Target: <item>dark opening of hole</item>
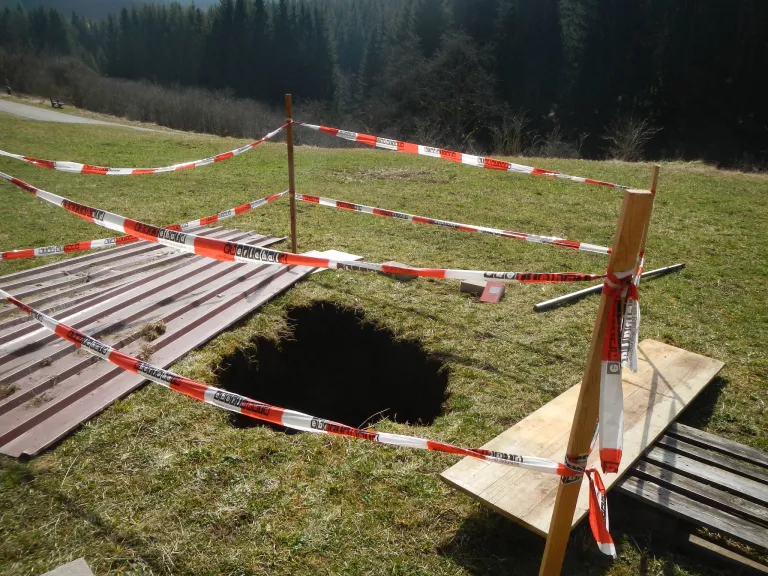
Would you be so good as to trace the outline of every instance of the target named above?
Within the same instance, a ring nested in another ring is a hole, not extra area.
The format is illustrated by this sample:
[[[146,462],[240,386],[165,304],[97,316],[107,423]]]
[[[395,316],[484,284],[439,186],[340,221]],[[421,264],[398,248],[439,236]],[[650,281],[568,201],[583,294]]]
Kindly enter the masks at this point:
[[[223,363],[220,385],[224,389],[261,401],[354,426],[367,425],[386,417],[397,422],[430,425],[440,413],[446,398],[448,371],[442,362],[426,353],[419,342],[411,340],[398,340],[391,331],[365,320],[364,314],[327,302],[317,302],[310,306],[289,309],[287,317],[293,336],[277,342],[259,337],[255,342],[257,351],[238,352]],[[256,425],[256,420],[237,415],[232,421],[238,426]]]

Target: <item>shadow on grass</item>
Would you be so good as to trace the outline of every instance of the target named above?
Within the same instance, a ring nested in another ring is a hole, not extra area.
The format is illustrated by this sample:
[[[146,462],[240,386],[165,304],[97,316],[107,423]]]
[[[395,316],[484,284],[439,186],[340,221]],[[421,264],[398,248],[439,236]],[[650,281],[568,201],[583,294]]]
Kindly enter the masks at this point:
[[[240,351],[223,361],[219,383],[224,389],[265,402],[354,426],[368,425],[384,417],[403,423],[429,425],[441,414],[443,405],[447,398],[448,370],[440,359],[427,353],[418,341],[397,339],[392,332],[367,320],[361,312],[327,302],[316,302],[308,306],[296,307],[287,311],[287,319],[293,336],[278,341],[258,337],[254,342],[254,350]],[[256,424],[255,420],[235,415],[232,422],[237,426],[248,426]]]
[[[724,390],[729,383],[728,379],[718,375],[712,382],[710,382],[700,394],[685,410],[677,419],[678,422],[695,428],[700,429],[710,422],[714,414],[718,402]]]
[[[730,568],[713,566],[706,560],[684,549],[681,543],[681,536],[689,526],[612,490],[609,496],[612,534],[620,556],[616,562],[598,551],[587,522],[583,521],[572,531],[562,571],[563,575],[604,575],[615,571],[619,574],[630,573],[645,576],[674,576],[687,573],[703,575],[722,576],[736,573]],[[438,548],[438,553],[449,558],[469,573],[477,576],[496,575],[537,576],[544,551],[545,539],[495,512],[481,508],[465,519],[456,534]],[[616,568],[622,565],[626,572]]]

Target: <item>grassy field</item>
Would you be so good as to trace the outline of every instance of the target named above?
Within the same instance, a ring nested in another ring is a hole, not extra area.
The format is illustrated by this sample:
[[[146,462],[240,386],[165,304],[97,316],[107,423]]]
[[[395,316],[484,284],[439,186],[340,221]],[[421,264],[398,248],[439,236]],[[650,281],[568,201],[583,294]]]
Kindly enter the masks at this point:
[[[117,403],[52,450],[26,464],[0,457],[0,574],[36,574],[83,555],[97,574],[536,574],[544,542],[441,483],[437,474],[457,460],[453,457],[308,434],[287,434],[267,426],[237,427],[227,414],[151,385]],[[313,276],[234,329],[180,362],[175,370],[215,385],[222,376],[221,366],[240,349],[255,355],[254,344],[291,335],[286,318],[294,308],[324,301],[362,312],[367,320],[405,340],[415,340],[448,371],[448,397],[430,425],[382,419],[375,428],[474,446],[484,443],[580,380],[597,303],[596,297],[545,315],[532,312],[536,302],[574,289],[568,286],[510,286],[500,306],[481,306],[459,292],[458,283],[426,280],[402,283],[380,276],[330,271]],[[725,361],[723,374],[683,417],[683,421],[755,447],[768,449],[768,322],[765,283],[768,272],[768,177],[718,171],[699,163],[664,163],[648,245],[648,269],[685,261],[685,272],[643,284],[641,338],[653,338]],[[331,150],[299,147],[295,156],[299,191],[424,215],[611,245],[621,194],[604,188],[469,168],[442,161],[366,149]],[[47,190],[146,222],[166,224],[200,217],[286,188],[285,147],[277,142],[216,166],[169,175],[110,178],[56,173],[0,157],[0,169]],[[413,265],[495,270],[603,272],[607,261],[601,256],[302,205],[298,208],[299,249],[337,249],[365,256],[370,261],[395,260]],[[205,157],[242,143],[212,136],[148,133],[113,128],[35,123],[0,114],[0,149],[34,156],[117,166],[146,167]],[[565,574],[718,574],[705,560],[676,551],[653,523],[643,523],[639,507],[612,494],[612,530],[621,558],[613,563],[598,553],[585,526],[576,531],[566,562]],[[0,182],[0,251],[71,242],[111,234]],[[651,165],[527,158],[524,163],[639,187],[647,186]],[[288,230],[287,202],[278,202],[232,221],[227,226],[283,236]],[[0,264],[0,275],[39,264],[32,260]],[[325,369],[344,371],[344,349]],[[358,374],[362,399],[370,374]],[[251,383],[251,395],[259,399],[259,381]]]

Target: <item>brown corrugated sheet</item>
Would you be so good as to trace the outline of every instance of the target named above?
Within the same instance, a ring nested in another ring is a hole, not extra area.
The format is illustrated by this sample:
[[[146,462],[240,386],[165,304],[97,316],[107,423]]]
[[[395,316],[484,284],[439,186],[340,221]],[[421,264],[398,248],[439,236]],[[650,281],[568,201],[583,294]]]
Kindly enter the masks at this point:
[[[144,242],[97,252],[0,277],[0,287],[34,307],[133,356],[151,345],[150,362],[165,368],[312,272],[313,268],[222,263],[154,244]],[[15,457],[36,455],[114,402],[141,385],[144,379],[79,351],[6,304],[0,307],[0,453]],[[262,246],[280,241],[272,237],[221,228],[200,228],[196,234]],[[149,344],[140,333],[144,324],[162,320],[166,332]]]

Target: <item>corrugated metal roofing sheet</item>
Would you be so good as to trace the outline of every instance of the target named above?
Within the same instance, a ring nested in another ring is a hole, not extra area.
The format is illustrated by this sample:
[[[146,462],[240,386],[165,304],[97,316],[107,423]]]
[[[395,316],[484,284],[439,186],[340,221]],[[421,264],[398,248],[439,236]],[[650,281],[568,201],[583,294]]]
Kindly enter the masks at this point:
[[[53,263],[0,278],[0,287],[34,307],[133,356],[151,345],[151,362],[166,368],[311,272],[313,268],[222,263],[150,243],[142,242]],[[80,352],[6,304],[0,307],[0,453],[15,457],[35,455],[65,436],[76,427],[142,384],[143,378]],[[263,246],[280,241],[274,237],[221,228],[200,228],[197,234]],[[160,321],[165,325],[165,332],[149,345],[140,332],[146,324]]]

